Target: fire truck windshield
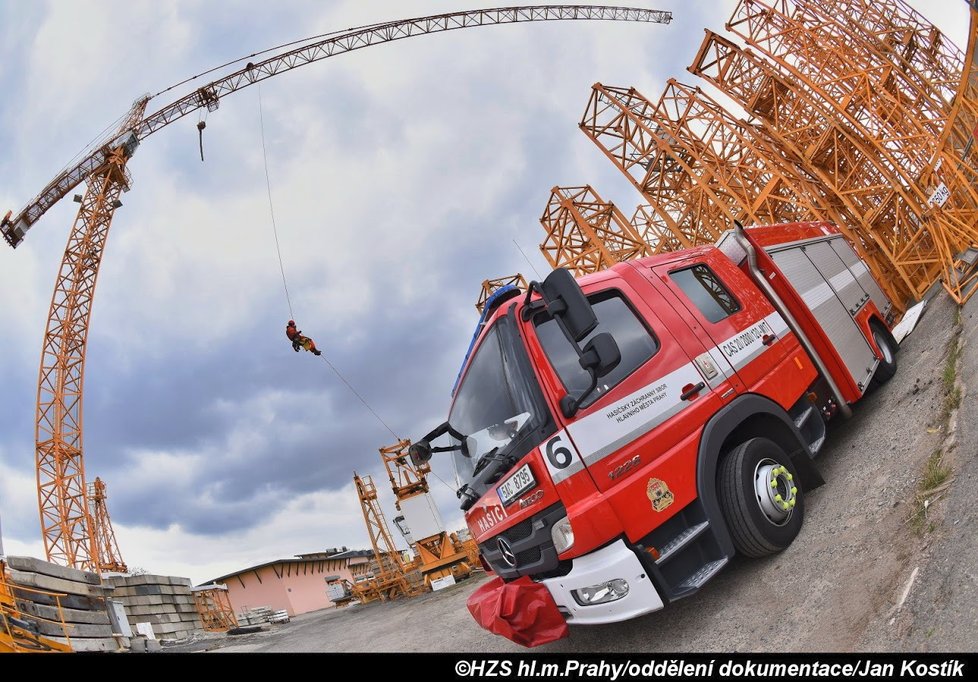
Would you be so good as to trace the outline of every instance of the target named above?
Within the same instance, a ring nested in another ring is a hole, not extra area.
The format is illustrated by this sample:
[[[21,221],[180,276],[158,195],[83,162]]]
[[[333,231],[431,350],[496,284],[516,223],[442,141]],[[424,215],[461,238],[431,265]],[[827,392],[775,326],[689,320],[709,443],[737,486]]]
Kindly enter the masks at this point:
[[[519,337],[512,316],[503,316],[498,319],[484,337],[467,368],[454,399],[448,422],[456,433],[464,435],[464,447],[454,451],[455,467],[462,484],[478,497],[536,444],[528,436],[539,427],[551,421]],[[452,438],[452,445],[461,445],[457,439]]]

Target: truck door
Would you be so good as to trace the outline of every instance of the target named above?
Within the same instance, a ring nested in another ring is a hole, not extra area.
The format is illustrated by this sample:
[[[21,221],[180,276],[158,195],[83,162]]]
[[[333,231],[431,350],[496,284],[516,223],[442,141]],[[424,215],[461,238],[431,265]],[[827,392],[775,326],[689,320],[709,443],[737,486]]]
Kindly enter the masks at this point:
[[[695,330],[702,330],[705,343],[712,343],[720,362],[727,361],[742,382],[743,390],[756,390],[760,384],[769,382],[791,349],[786,341],[790,335],[786,322],[756,286],[728,259],[708,253],[699,253],[680,260],[651,268],[659,286],[668,291],[668,295],[679,303],[677,310]]]
[[[599,380],[599,387],[570,420],[563,420],[564,426],[553,439],[569,439],[580,455],[597,487],[606,493],[632,539],[641,537],[696,497],[696,434],[721,404],[716,392],[712,390],[676,336],[651,307],[662,303],[647,281],[636,278],[635,288],[619,276],[592,283],[584,288],[599,321],[591,335],[609,331],[615,338],[621,353],[621,362],[613,372]],[[587,385],[587,377],[579,365],[576,354],[553,320],[541,315],[530,322],[527,338],[532,356],[540,359],[541,381],[555,405],[565,393]],[[655,492],[655,507],[650,501]]]

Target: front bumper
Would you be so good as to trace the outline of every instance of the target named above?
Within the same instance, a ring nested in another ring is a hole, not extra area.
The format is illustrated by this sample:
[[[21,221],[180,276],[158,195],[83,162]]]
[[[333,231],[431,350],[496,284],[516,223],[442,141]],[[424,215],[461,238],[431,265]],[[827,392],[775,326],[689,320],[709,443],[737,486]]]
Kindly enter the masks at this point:
[[[563,576],[538,581],[546,587],[569,624],[598,624],[618,622],[661,609],[663,602],[652,582],[633,551],[627,547],[624,541],[620,539],[606,547],[581,557],[573,559],[571,572]],[[571,591],[619,578],[627,581],[629,586],[628,595],[616,601],[602,604],[582,606],[575,599]]]

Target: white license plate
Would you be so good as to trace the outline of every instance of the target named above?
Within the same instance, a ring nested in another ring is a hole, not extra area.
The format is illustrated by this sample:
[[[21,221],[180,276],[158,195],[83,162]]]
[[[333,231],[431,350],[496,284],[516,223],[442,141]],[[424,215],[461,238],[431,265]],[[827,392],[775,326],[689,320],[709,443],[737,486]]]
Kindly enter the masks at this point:
[[[519,495],[535,486],[536,482],[531,470],[529,464],[525,464],[503,482],[497,489],[500,499],[504,506],[509,504]]]

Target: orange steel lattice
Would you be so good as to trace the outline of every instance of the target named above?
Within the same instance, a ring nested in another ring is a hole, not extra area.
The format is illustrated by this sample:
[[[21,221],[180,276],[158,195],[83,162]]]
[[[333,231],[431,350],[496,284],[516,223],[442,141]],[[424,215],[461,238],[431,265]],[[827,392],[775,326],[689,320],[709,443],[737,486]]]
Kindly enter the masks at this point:
[[[204,629],[213,632],[222,632],[238,626],[238,624],[231,605],[226,587],[218,586],[206,589],[194,589],[193,593],[196,609],[200,615]]]
[[[131,136],[106,153],[107,161],[90,176],[65,250],[51,303],[44,340],[40,370],[36,417],[36,465],[41,525],[48,560],[82,569],[97,570],[97,548],[87,504],[82,445],[82,397],[85,348],[98,272],[113,213],[120,206],[119,197],[131,185],[125,164],[135,149],[135,139]],[[128,130],[141,116],[147,100],[138,100],[120,130]]]
[[[832,192],[858,223],[848,226],[858,233],[864,242],[874,242],[885,259],[891,263],[912,297],[918,298],[941,273],[942,252],[946,251],[942,232],[924,228],[926,203],[896,179],[874,143],[848,126],[819,95],[762,58],[711,32],[706,37],[691,70],[719,87],[763,123],[765,131],[777,140]]]
[[[129,570],[122,558],[111,522],[106,503],[107,496],[104,482],[97,476],[94,482],[88,484],[88,493],[89,511],[92,521],[92,531],[96,547],[95,562],[98,572],[116,572],[125,573]]]
[[[476,306],[477,310],[481,314],[489,297],[499,289],[508,285],[513,285],[525,292],[528,288],[528,284],[522,274],[518,273],[508,277],[504,277],[483,281],[480,294]]]
[[[354,472],[354,480],[378,569],[373,577],[363,584],[357,584],[359,591],[368,600],[374,599],[389,600],[412,594],[412,590],[405,573],[405,565],[402,557],[395,545],[378,499],[376,487],[370,475],[362,477]]]
[[[880,252],[869,257],[877,272],[892,268],[906,294],[902,299],[917,298],[939,277],[958,302],[966,295],[954,271],[957,253],[978,241],[978,194],[974,191],[973,170],[962,166],[944,142],[949,136],[951,82],[961,81],[961,54],[939,32],[899,1],[873,4],[860,0],[829,2],[744,0],[737,6],[728,27],[764,56],[745,50],[710,31],[690,69],[715,84],[761,121],[767,134],[776,139],[834,194],[856,221],[849,227],[868,252],[874,242]]]
[[[415,533],[417,529],[411,529],[416,551],[420,560],[418,567],[426,584],[431,585],[432,581],[451,575],[458,579],[468,578],[471,573],[466,547],[453,535],[443,530],[433,535],[419,538]],[[402,512],[402,502],[417,496],[430,494],[426,476],[432,472],[427,462],[416,466],[407,455],[411,440],[404,439],[393,445],[381,448],[379,452],[386,468],[396,500],[395,505]],[[406,520],[410,527],[410,519]]]
[[[642,239],[635,228],[614,204],[604,201],[590,185],[574,187],[554,187],[540,222],[547,234],[539,248],[551,267],[567,267],[575,276],[596,272],[619,262],[652,254],[655,250]]]
[[[380,448],[379,451],[389,477],[396,500],[415,495],[430,492],[426,477],[431,471],[430,466],[427,462],[417,465],[413,464],[408,455],[408,449],[412,443],[409,439],[402,439],[396,444]]]
[[[746,223],[765,224],[812,220],[829,220],[840,225],[866,258],[872,250],[845,228],[850,221],[844,207],[827,196],[821,184],[776,141],[757,126],[736,119],[698,88],[671,79],[661,97],[654,104],[633,88],[621,88],[595,84],[580,127],[651,204],[639,207],[632,221],[657,252],[714,243],[736,218]],[[885,270],[874,266],[874,273],[884,281],[892,279]]]
[[[892,54],[882,54],[864,41],[862,32],[849,29],[815,3],[797,3],[781,0],[771,5],[755,0],[739,3],[728,27],[772,60],[779,68],[812,93],[813,100],[851,132],[851,141],[862,146],[868,159],[898,187],[906,188],[899,197],[919,220],[916,232],[930,231],[934,251],[928,255],[938,257],[945,272],[950,266],[953,253],[976,241],[975,221],[978,216],[978,197],[964,171],[952,162],[944,164],[940,139],[950,108],[942,105],[933,87],[925,87],[902,66],[893,64]],[[944,195],[940,203],[930,200],[940,186]],[[920,284],[927,286],[935,279],[929,272]],[[929,66],[947,66],[933,58]],[[864,2],[852,2],[849,7],[860,7]],[[955,75],[960,81],[960,61]],[[930,36],[940,35],[931,26]],[[942,42],[931,37],[931,44]]]

